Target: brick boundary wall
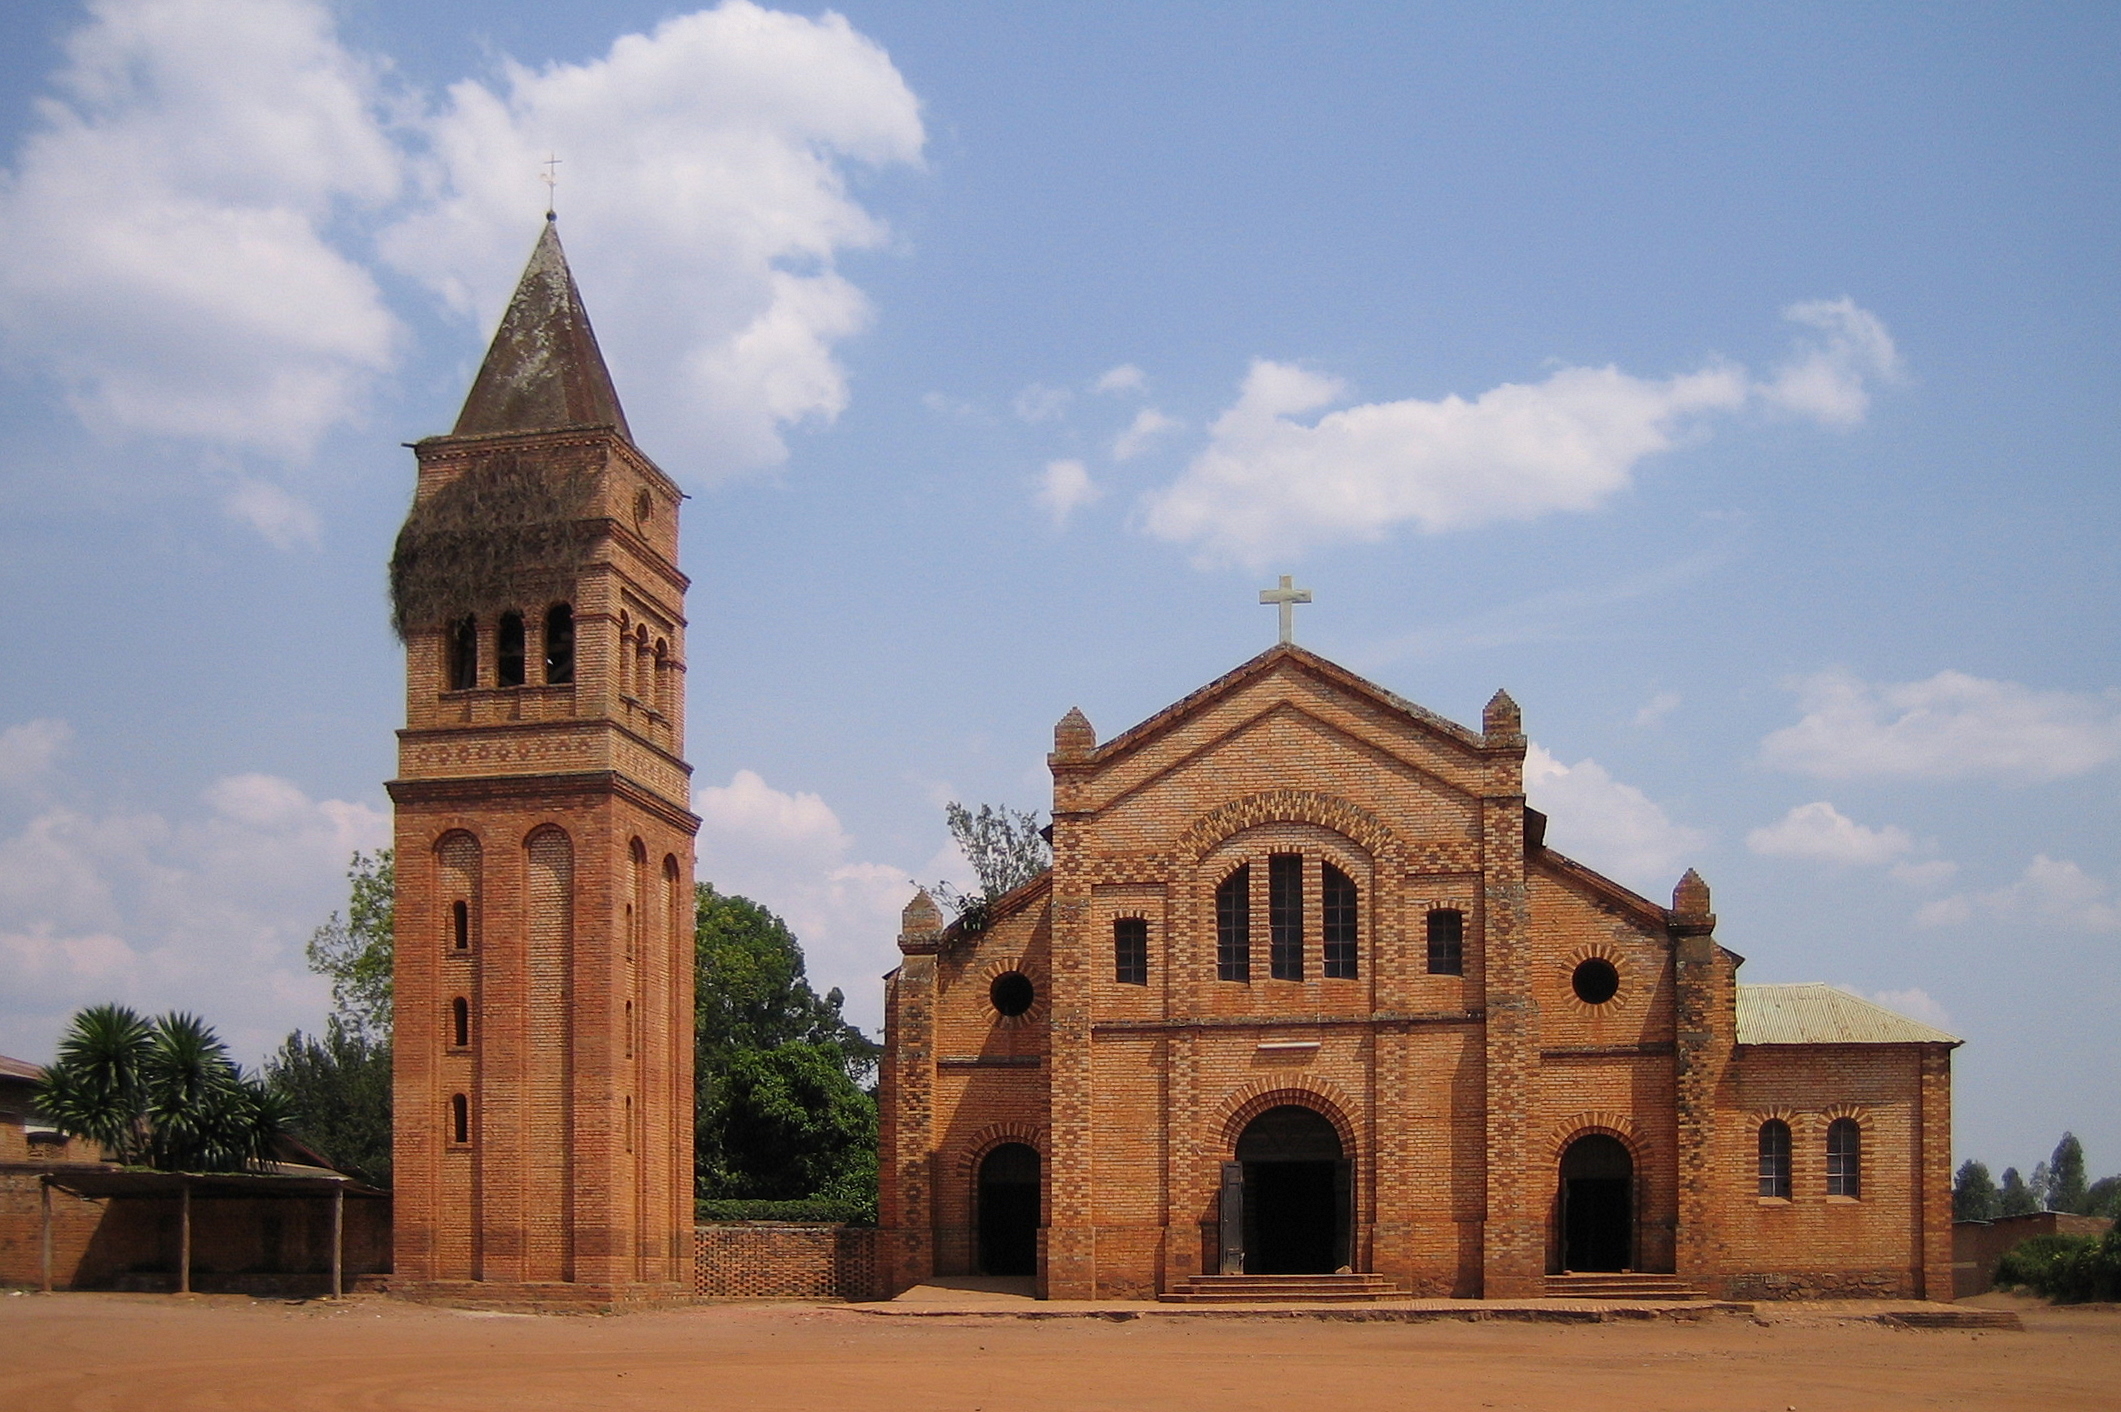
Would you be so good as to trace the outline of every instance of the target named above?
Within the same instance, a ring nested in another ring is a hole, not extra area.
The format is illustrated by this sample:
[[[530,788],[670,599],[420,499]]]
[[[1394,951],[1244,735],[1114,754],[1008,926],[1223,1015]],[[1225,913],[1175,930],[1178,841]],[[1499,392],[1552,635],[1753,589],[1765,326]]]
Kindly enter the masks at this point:
[[[878,1230],[858,1226],[740,1223],[695,1226],[694,1292],[701,1298],[866,1300],[881,1297],[878,1279]]]

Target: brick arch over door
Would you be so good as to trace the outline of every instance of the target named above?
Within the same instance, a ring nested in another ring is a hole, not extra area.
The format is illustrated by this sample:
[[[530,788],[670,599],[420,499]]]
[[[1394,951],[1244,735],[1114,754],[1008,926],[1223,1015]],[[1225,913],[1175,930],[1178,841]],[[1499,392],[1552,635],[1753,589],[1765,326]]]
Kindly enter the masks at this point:
[[[1175,853],[1197,866],[1203,858],[1226,839],[1246,829],[1269,823],[1304,823],[1322,827],[1357,842],[1380,867],[1399,860],[1401,850],[1396,836],[1376,815],[1340,797],[1308,790],[1277,790],[1256,794],[1222,805],[1196,821],[1176,840]]]
[[[1048,1137],[1045,1130],[1030,1124],[1015,1122],[1003,1122],[986,1126],[976,1131],[961,1150],[956,1165],[958,1173],[964,1177],[975,1178],[980,1164],[991,1151],[1004,1144],[1017,1143],[1030,1147],[1039,1155],[1042,1166],[1046,1162],[1048,1153]]]
[[[1562,1119],[1549,1130],[1548,1153],[1551,1163],[1558,1164],[1570,1146],[1580,1138],[1592,1135],[1603,1135],[1615,1138],[1626,1147],[1638,1173],[1642,1171],[1646,1155],[1645,1145],[1637,1133],[1631,1116],[1614,1110],[1587,1110]]]
[[[1353,1123],[1347,1115],[1353,1109],[1348,1099],[1335,1085],[1314,1081],[1303,1087],[1290,1086],[1284,1081],[1259,1081],[1239,1089],[1220,1106],[1216,1129],[1222,1154],[1233,1154],[1244,1129],[1258,1116],[1281,1105],[1303,1107],[1319,1113],[1333,1125],[1347,1160],[1354,1160],[1361,1149]]]

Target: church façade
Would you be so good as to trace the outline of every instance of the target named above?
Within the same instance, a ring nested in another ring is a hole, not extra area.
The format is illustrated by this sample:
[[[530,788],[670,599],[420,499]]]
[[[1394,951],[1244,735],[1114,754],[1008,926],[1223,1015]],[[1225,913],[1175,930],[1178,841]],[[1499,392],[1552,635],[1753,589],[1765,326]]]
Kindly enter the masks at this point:
[[[1034,1275],[1042,1297],[1212,1299],[1288,1289],[1517,1299],[1551,1292],[1951,1298],[1950,1036],[1826,986],[1740,986],[1741,958],[1716,942],[1708,887],[1690,871],[1663,907],[1548,848],[1522,788],[1526,742],[1517,705],[1498,692],[1477,731],[1438,717],[1287,641],[1105,744],[1077,710],[1055,728],[1052,870],[995,902],[980,930],[944,922],[925,894],[906,908],[898,967],[887,979],[881,1146],[882,1275],[891,1290],[948,1275]]]

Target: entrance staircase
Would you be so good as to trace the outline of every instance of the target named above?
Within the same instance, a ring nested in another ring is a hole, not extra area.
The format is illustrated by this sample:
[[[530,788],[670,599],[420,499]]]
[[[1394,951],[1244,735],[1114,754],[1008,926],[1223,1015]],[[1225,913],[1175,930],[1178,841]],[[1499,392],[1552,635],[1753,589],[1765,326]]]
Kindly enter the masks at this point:
[[[1625,1272],[1580,1272],[1545,1276],[1545,1292],[1548,1297],[1627,1300],[1664,1301],[1706,1299],[1708,1292],[1671,1274]]]
[[[1410,1292],[1372,1274],[1243,1275],[1195,1275],[1159,1297],[1160,1302],[1180,1304],[1307,1303],[1354,1303],[1410,1298]]]

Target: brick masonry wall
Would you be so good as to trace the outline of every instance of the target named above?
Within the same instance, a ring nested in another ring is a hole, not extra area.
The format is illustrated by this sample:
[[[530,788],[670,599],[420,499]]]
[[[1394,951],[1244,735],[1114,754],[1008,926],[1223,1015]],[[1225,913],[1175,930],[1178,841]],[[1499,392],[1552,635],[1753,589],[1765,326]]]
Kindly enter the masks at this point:
[[[879,1261],[880,1234],[876,1229],[841,1226],[747,1223],[697,1226],[694,1231],[694,1290],[698,1297],[732,1299],[830,1299],[856,1301],[880,1298]]]
[[[2101,1236],[2114,1225],[2112,1219],[2042,1211],[2022,1216],[2000,1218],[1992,1222],[1968,1221],[1953,1223],[1954,1274],[1954,1298],[1964,1298],[1991,1290],[1997,1265],[2005,1253],[2024,1240],[2040,1235]]]
[[[193,1287],[203,1293],[223,1289],[283,1293],[318,1293],[329,1285],[331,1204],[327,1198],[198,1198],[193,1201]],[[56,1189],[52,1190],[54,1287],[59,1289],[174,1288],[178,1263],[179,1200],[175,1197],[131,1197],[94,1200]],[[40,1180],[35,1172],[0,1171],[0,1285],[35,1288],[42,1282]],[[349,1286],[356,1275],[390,1270],[390,1200],[350,1196],[345,1203],[344,1274]]]
[[[1073,713],[1055,731],[1054,869],[1049,883],[1023,890],[977,938],[941,937],[909,908],[904,964],[887,986],[882,1205],[887,1289],[978,1269],[978,1162],[1000,1140],[1030,1143],[1042,1156],[1041,1295],[1146,1298],[1219,1265],[1219,1176],[1249,1118],[1279,1102],[1307,1106],[1330,1118],[1353,1165],[1352,1262],[1425,1295],[1511,1297],[1538,1294],[1562,1262],[1557,1220],[1562,1154],[1586,1134],[1617,1138],[1634,1161],[1632,1267],[1760,1292],[1821,1290],[1941,1297],[1940,1202],[1948,1202],[1949,1057],[1906,1046],[1803,1047],[1796,1062],[1736,1051],[1733,956],[1715,944],[1705,885],[1684,886],[1684,913],[1670,912],[1526,840],[1517,708],[1499,697],[1476,733],[1389,701],[1309,654],[1276,649],[1103,748]],[[1863,1110],[1868,1189],[1847,1211],[1801,1193],[1793,1221],[1754,1199],[1757,1112],[1778,1103]],[[1273,979],[1267,947],[1267,859],[1292,852],[1304,858],[1304,977]],[[1358,977],[1323,976],[1320,874],[1328,862],[1355,881],[1361,900]],[[1214,890],[1241,863],[1252,867],[1252,980],[1218,980]],[[1427,973],[1426,915],[1440,906],[1465,914],[1465,975]],[[1121,983],[1112,973],[1113,924],[1138,917],[1148,928],[1148,984]],[[1024,1017],[1000,1017],[988,998],[993,976],[1016,968],[1032,978],[1040,998]],[[1615,967],[1618,994],[1594,1006],[1573,994],[1573,971],[1594,956]]]

